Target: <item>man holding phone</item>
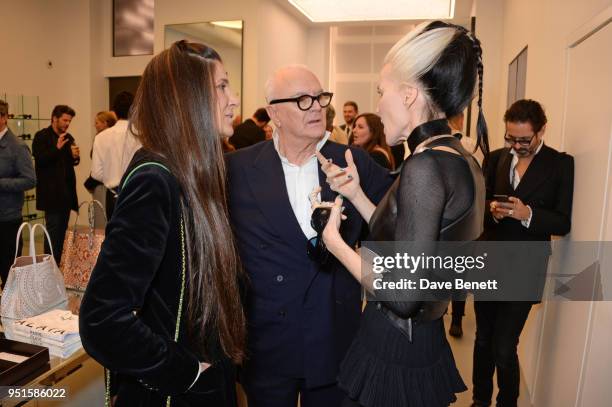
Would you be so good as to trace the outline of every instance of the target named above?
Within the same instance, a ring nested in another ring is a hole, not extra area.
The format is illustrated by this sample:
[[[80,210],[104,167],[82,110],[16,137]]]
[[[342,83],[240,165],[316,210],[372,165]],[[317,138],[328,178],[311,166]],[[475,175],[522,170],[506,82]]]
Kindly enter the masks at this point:
[[[505,139],[506,147],[492,152],[483,164],[487,191],[487,202],[489,209],[485,214],[485,230],[481,240],[496,241],[550,241],[552,235],[565,235],[570,231],[573,194],[574,164],[572,156],[557,151],[545,145],[543,140],[547,119],[541,105],[533,100],[518,100],[506,112],[504,118],[506,130]],[[517,344],[532,305],[540,301],[535,300],[528,302],[475,302],[477,329],[474,351],[473,384],[473,407],[490,406],[493,389],[493,372],[497,369],[499,392],[497,398],[497,406],[516,406],[519,393],[519,382],[520,376],[517,352]],[[530,259],[545,275],[548,259],[547,255],[541,259]]]
[[[73,136],[67,132],[75,113],[73,109],[65,105],[56,105],[51,113],[51,126],[37,132],[33,141],[32,150],[35,161],[35,168],[37,180],[36,191],[36,209],[45,211],[45,224],[50,236],[55,260],[59,266],[63,248],[63,242],[69,219],[70,211],[78,209],[78,202],[76,188],[76,178],[74,168],[80,161],[80,152]],[[45,253],[50,253],[47,241],[45,239]]]

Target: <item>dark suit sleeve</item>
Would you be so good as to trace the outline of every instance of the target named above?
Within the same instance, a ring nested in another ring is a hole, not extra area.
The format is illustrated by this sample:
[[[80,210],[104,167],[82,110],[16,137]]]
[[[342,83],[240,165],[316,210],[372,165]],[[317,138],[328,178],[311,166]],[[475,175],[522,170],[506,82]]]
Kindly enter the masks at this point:
[[[495,184],[497,168],[500,157],[500,150],[493,152],[483,160],[483,173],[485,178],[486,194],[484,217],[484,226],[485,230],[495,227],[497,223],[495,222],[490,210],[490,203],[493,199],[493,196],[495,192]]]
[[[370,200],[376,205],[382,198],[393,182],[394,178],[387,169],[383,168],[374,161],[367,152],[360,148],[350,147],[359,174],[361,187]]]
[[[568,234],[571,228],[571,217],[573,201],[574,169],[574,164],[573,157],[566,154],[562,154],[558,161],[559,169],[559,184],[555,200],[557,205],[552,210],[540,208],[532,208],[532,218],[528,232],[539,235],[557,235],[562,236]]]
[[[251,119],[247,119],[247,120],[236,128],[233,136],[229,138],[229,142],[237,149],[245,148],[265,140],[265,131],[261,128],[256,125]]]
[[[230,137],[228,141],[235,149],[239,149],[243,148],[247,145],[243,135],[239,133],[237,135],[236,133]]]
[[[72,160],[73,167],[74,166],[78,166],[80,162],[80,156],[76,158],[73,158],[72,155],[71,147],[72,145],[76,145],[75,140],[73,136],[69,134],[69,141],[64,148],[68,149],[67,150],[66,152],[70,154],[69,155]]]
[[[48,140],[46,140],[47,136],[46,132],[37,132],[34,138],[32,146],[32,153],[35,159],[38,168],[53,167],[57,161],[61,159],[63,153],[53,143]]]
[[[389,170],[391,169],[391,165],[387,157],[383,152],[379,151],[374,151],[370,153],[370,155],[375,162],[379,165]]]
[[[166,245],[176,243],[167,241],[173,220],[171,216],[172,206],[171,186],[160,169],[144,169],[135,174],[122,192],[107,230],[107,235],[82,302],[80,313],[80,332],[83,345],[88,354],[109,369],[135,377],[167,394],[183,393],[188,390],[197,375],[199,364],[198,357],[184,346],[154,332],[139,317],[135,311],[143,307],[150,286],[157,273],[166,250]]]

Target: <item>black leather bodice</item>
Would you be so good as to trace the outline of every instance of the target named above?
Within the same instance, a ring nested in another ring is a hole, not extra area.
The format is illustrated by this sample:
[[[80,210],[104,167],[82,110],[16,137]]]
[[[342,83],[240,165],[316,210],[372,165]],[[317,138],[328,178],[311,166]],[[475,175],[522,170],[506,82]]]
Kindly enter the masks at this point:
[[[481,168],[469,152],[465,150],[457,138],[449,137],[432,142],[429,148],[444,146],[451,148],[461,154],[469,166],[474,186],[474,199],[471,208],[459,218],[454,220],[449,224],[440,229],[439,241],[471,241],[479,237],[483,230],[483,217],[486,191]],[[400,181],[399,176],[389,189],[377,207],[370,220],[369,226],[370,230],[369,240],[378,241],[389,241],[394,239],[396,225],[398,221],[397,216],[397,194]]]
[[[443,157],[450,160],[462,159],[468,165],[471,178],[473,197],[466,196],[467,209],[460,214],[449,218],[446,209],[442,215],[442,219],[430,219],[440,226],[437,241],[471,241],[477,239],[482,232],[485,201],[485,184],[481,168],[471,154],[463,148],[459,138],[455,136],[450,136],[450,129],[447,124],[446,120],[437,120],[425,124],[416,129],[409,139],[409,145],[413,155],[408,160],[419,154],[453,154],[446,151],[428,151],[440,146],[456,151],[461,157]],[[411,319],[418,321],[426,321],[438,319],[444,314],[448,304],[448,300],[429,302],[415,301],[411,303],[404,301],[400,304],[392,302],[379,303],[378,308],[401,329],[409,334],[411,327]],[[408,219],[398,218],[398,195],[401,181],[399,176],[377,207],[370,220],[370,235],[368,240],[379,241],[392,241],[397,239],[396,228]],[[406,212],[405,216],[412,217],[423,216],[422,214]],[[417,146],[422,145],[427,144],[423,152],[417,151]],[[469,179],[459,181],[469,183]],[[443,177],[448,175],[443,173]]]

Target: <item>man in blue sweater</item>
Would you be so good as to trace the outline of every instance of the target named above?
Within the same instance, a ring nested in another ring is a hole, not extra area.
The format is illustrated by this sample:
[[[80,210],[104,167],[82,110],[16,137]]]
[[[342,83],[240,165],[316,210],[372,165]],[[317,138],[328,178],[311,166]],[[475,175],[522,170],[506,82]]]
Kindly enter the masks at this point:
[[[4,288],[8,273],[14,259],[16,247],[16,235],[22,220],[22,208],[24,201],[24,191],[33,188],[36,184],[36,179],[30,152],[25,143],[17,138],[7,126],[8,118],[8,104],[0,99],[0,236],[0,269],[1,287]],[[21,253],[21,243],[19,249]]]

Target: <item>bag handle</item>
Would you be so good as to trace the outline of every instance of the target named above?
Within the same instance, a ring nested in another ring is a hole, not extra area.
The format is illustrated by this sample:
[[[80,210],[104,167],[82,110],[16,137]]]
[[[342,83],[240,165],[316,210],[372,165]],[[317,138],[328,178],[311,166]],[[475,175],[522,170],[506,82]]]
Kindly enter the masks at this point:
[[[27,227],[29,231],[30,239],[29,246],[30,250],[30,254],[34,253],[35,248],[34,245],[34,241],[32,238],[32,229],[31,225],[27,222],[23,222],[19,228],[16,236],[16,240],[14,264],[17,258],[19,247],[19,243],[21,239],[21,234],[23,229],[27,226]],[[35,254],[34,257],[34,262],[36,262],[35,259]]]
[[[94,211],[96,210],[91,208],[95,208],[95,205],[98,205],[102,211],[105,221],[108,222],[108,221],[104,207],[100,201],[93,199],[88,201],[84,201],[80,203],[77,209],[77,215],[74,222],[73,227],[73,231],[76,232],[81,207],[86,204],[88,205],[88,219],[91,233],[93,232],[94,226]]]
[[[43,230],[48,242],[51,253],[52,258],[54,258],[54,254],[52,244],[50,237],[46,228],[43,224],[39,223],[37,223],[32,227],[30,237],[30,247],[32,251],[31,252],[34,262],[35,264],[36,262],[36,258],[34,240],[34,236],[37,228],[39,227]]]
[[[168,167],[160,163],[156,162],[145,162],[133,168],[130,172],[126,177],[121,188],[123,189],[127,184],[134,173],[139,169],[146,166],[157,166],[164,169],[165,170],[170,173],[172,173],[171,172]]]
[[[186,276],[186,251],[184,225],[183,218],[181,214],[180,221],[181,256],[181,289],[180,293],[174,337],[174,341],[177,342],[179,337],[181,317],[184,299]],[[171,171],[163,164],[155,162],[145,162],[132,169],[126,177],[121,187],[122,190],[127,184],[134,173],[139,169],[143,167],[153,165],[162,168],[171,174]],[[110,370],[105,368],[105,406],[108,407],[111,405],[110,390]],[[171,396],[166,397],[166,407],[171,407]]]
[[[93,199],[89,201],[88,210],[88,218],[90,227],[93,231],[95,219],[95,206],[97,205],[101,209],[105,222],[108,222],[105,209],[101,202],[97,200]]]

